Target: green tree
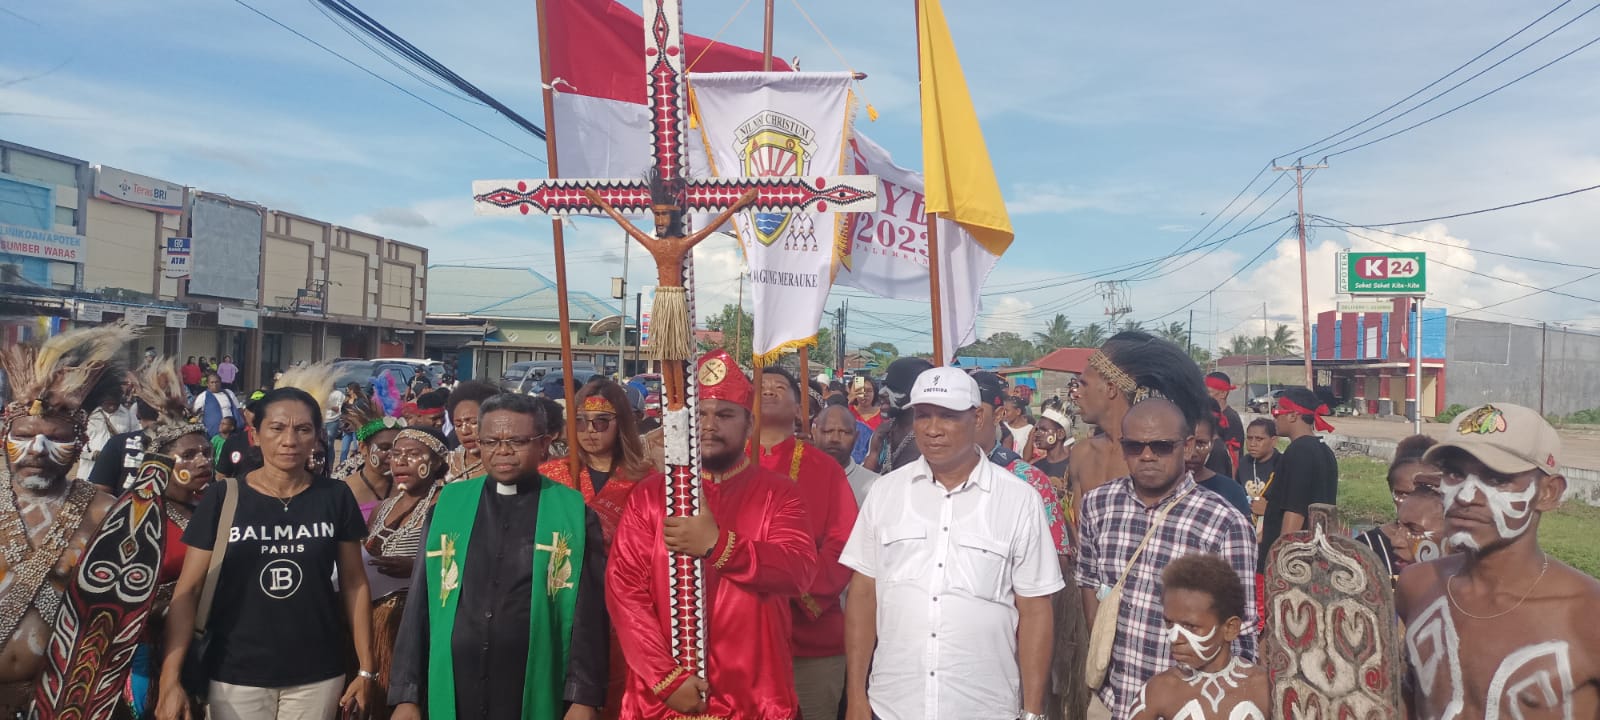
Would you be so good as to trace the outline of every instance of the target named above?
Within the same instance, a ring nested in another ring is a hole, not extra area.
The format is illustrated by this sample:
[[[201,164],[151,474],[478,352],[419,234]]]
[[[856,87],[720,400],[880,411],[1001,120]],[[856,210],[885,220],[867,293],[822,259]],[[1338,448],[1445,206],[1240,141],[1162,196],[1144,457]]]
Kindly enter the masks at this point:
[[[1182,347],[1187,347],[1189,342],[1189,332],[1185,323],[1180,321],[1172,321],[1172,322],[1158,326],[1153,334],[1157,336],[1175,343]]]
[[[1145,330],[1143,321],[1125,320],[1118,329],[1118,332],[1133,331],[1141,331]]]
[[[1189,348],[1189,355],[1203,370],[1209,366],[1214,361],[1211,352],[1207,349],[1196,345]]]
[[[1047,352],[1056,349],[1075,346],[1077,339],[1077,332],[1073,330],[1071,321],[1063,314],[1057,314],[1046,326],[1045,331],[1034,333],[1034,341],[1038,348]]]
[[[1090,323],[1077,333],[1077,347],[1096,348],[1104,344],[1109,337],[1106,327],[1098,323]]]
[[[818,329],[817,340],[817,345],[811,352],[811,361],[813,368],[818,366],[833,367],[836,360],[835,342],[832,328],[824,326]]]
[[[705,329],[721,332],[723,336],[722,342],[699,342],[699,349],[703,352],[716,349],[722,349],[732,354],[737,362],[743,365],[749,363],[752,351],[753,316],[735,304],[726,304],[718,314],[705,319]]]
[[[1276,326],[1272,335],[1267,341],[1267,351],[1274,356],[1283,356],[1299,354],[1299,345],[1295,331],[1286,324],[1280,324]]]
[[[880,374],[887,366],[900,357],[900,352],[894,344],[883,341],[876,341],[861,349],[872,357],[877,366],[877,370]]]

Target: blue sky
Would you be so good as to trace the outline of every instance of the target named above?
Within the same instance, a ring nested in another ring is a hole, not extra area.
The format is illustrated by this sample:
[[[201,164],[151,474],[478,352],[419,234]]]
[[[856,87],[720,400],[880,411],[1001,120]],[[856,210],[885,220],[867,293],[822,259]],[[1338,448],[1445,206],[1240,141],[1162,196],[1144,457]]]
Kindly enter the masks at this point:
[[[1556,4],[1455,1],[1308,3],[1113,3],[945,0],[946,9],[1018,238],[990,280],[980,332],[1037,330],[1057,311],[1080,324],[1102,319],[1103,304],[1078,275],[1170,254],[1214,216],[1273,157],[1319,139],[1410,94],[1522,27]],[[544,175],[543,144],[483,107],[426,86],[374,55],[308,2],[250,0],[251,5],[528,153],[513,151],[334,57],[231,1],[187,0],[137,4],[66,0],[44,3],[0,0],[7,46],[0,54],[0,137],[429,246],[433,261],[551,267],[548,223],[472,217],[468,190],[472,179]],[[1591,47],[1465,109],[1371,147],[1335,157],[1307,186],[1307,212],[1363,224],[1445,215],[1553,194],[1599,183],[1600,47]],[[1497,252],[1600,267],[1600,192],[1438,223],[1391,228],[1435,243],[1360,233],[1479,274],[1437,266],[1430,271],[1435,298],[1459,314],[1596,272],[1492,255]],[[803,0],[827,41],[802,18],[794,0],[778,0],[777,53],[812,70],[854,69],[871,74],[860,89],[882,117],[857,124],[910,167],[920,164],[912,2]],[[1185,319],[1193,302],[1199,345],[1258,330],[1264,302],[1271,320],[1299,325],[1298,256],[1286,220],[1164,267],[1168,274],[1129,285],[1133,319]],[[365,11],[526,116],[541,118],[534,2],[366,1]],[[1368,140],[1459,104],[1600,36],[1600,12],[1594,12],[1413,114],[1363,138]],[[906,349],[927,349],[926,305],[870,299],[841,287],[829,304],[851,298],[854,342],[887,339]],[[622,253],[622,234],[605,221],[579,221],[568,242],[573,286],[605,295]],[[1546,293],[1466,316],[1600,329],[1600,303]],[[693,0],[685,18],[689,31],[759,46],[761,2]],[[1310,240],[1312,312],[1333,307],[1333,255],[1340,248],[1384,249],[1325,227]],[[732,301],[738,289],[731,266],[735,247],[724,239],[701,252],[701,309]],[[1588,8],[1571,3],[1475,65],[1410,102],[1416,103],[1504,57]],[[1282,180],[1216,239],[1231,235],[1259,212],[1264,222],[1293,212],[1293,194],[1268,207],[1288,185]],[[1598,277],[1560,288],[1583,298],[1600,297]],[[647,285],[654,275],[634,252],[630,284]],[[1269,171],[1244,197],[1248,201],[1275,179]]]

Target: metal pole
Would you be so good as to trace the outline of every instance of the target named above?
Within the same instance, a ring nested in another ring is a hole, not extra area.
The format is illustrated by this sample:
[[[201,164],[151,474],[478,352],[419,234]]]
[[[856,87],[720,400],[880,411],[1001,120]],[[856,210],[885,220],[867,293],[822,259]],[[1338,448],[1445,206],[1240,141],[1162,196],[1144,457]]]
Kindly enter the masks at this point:
[[[1189,311],[1189,317],[1186,341],[1186,350],[1192,357],[1194,348],[1192,340],[1194,317],[1194,311],[1191,307]]]
[[[1295,169],[1296,173],[1297,199],[1298,203],[1297,224],[1299,244],[1301,284],[1302,296],[1302,354],[1304,358],[1305,382],[1308,389],[1315,389],[1311,349],[1311,322],[1309,316],[1309,301],[1307,257],[1304,215],[1303,188],[1303,170],[1298,164]]]
[[[1540,385],[1539,398],[1539,411],[1541,416],[1545,415],[1546,362],[1547,352],[1547,322],[1541,322],[1541,338],[1540,371],[1539,381]]]
[[[1274,171],[1283,171],[1294,170],[1297,196],[1297,229],[1300,258],[1300,272],[1302,303],[1302,353],[1304,360],[1305,384],[1308,389],[1315,390],[1315,379],[1311,352],[1312,348],[1311,323],[1309,312],[1309,296],[1303,186],[1304,180],[1304,170],[1327,168],[1325,163],[1307,167],[1297,160],[1296,165],[1289,167],[1272,167]]]
[[[636,329],[634,358],[636,370],[640,368],[641,358],[641,350],[644,339],[642,321],[642,292],[638,292],[636,296],[635,316],[637,325]]]
[[[1272,357],[1270,347],[1267,347],[1264,354],[1265,358],[1267,379],[1266,382],[1266,395],[1270,399],[1272,391],[1271,361]],[[1270,338],[1270,333],[1268,327],[1267,304],[1263,301],[1263,338]]]
[[[1415,434],[1421,434],[1422,412],[1421,408],[1422,396],[1422,349],[1423,327],[1423,304],[1425,296],[1418,296],[1415,303],[1416,323],[1416,335],[1413,339],[1414,367],[1415,376],[1414,381],[1414,408],[1413,421]]]
[[[626,292],[628,272],[630,247],[632,243],[630,238],[624,235],[623,241],[624,247],[624,252],[621,289],[619,301],[622,320],[619,331],[619,338],[617,379],[620,383],[627,377],[625,356],[627,335],[626,326]]]

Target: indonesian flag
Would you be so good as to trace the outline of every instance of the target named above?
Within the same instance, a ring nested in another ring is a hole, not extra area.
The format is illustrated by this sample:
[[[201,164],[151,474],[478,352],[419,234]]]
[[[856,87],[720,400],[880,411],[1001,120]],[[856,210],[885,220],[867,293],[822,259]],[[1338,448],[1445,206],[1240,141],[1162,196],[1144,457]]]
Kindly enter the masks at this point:
[[[649,169],[648,113],[645,90],[644,23],[639,14],[612,0],[547,0],[545,39],[548,47],[559,167],[562,177],[613,178],[639,178]],[[761,53],[685,33],[686,72],[760,71],[763,65]],[[688,158],[706,158],[699,132],[690,131]],[[788,64],[774,58],[773,70],[790,70]],[[694,175],[705,175],[704,168],[694,168]]]

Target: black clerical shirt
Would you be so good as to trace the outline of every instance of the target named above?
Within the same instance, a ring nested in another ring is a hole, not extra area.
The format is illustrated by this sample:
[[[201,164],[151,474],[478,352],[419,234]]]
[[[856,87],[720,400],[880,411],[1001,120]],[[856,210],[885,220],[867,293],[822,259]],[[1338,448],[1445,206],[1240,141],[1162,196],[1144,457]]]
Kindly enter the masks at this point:
[[[520,720],[529,642],[529,621],[539,496],[537,482],[515,484],[516,494],[502,494],[493,480],[488,480],[475,517],[473,534],[468,548],[452,640],[457,716],[501,720]],[[605,549],[598,520],[593,510],[586,510],[586,538],[573,625],[564,701],[597,707],[604,705],[608,678],[609,623],[604,601]],[[427,599],[435,596],[420,552],[414,564],[411,588],[396,643],[388,704],[417,703],[426,706],[429,623]]]

